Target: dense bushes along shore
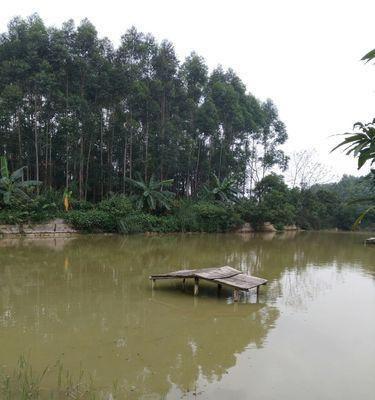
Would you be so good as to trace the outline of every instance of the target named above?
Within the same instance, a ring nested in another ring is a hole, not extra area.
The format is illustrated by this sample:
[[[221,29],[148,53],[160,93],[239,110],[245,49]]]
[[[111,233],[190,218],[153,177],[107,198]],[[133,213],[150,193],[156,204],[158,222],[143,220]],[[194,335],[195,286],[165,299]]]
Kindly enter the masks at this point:
[[[47,190],[27,201],[15,200],[9,205],[0,205],[0,224],[39,223],[60,216],[78,230],[88,232],[112,232],[127,233],[150,232],[223,232],[232,230],[249,221],[255,228],[259,228],[264,222],[269,221],[278,229],[283,229],[284,225],[295,224],[304,229],[326,229],[330,228],[349,229],[363,205],[350,205],[347,200],[357,194],[365,194],[369,184],[370,177],[357,178],[353,177],[343,177],[341,181],[335,184],[314,187],[309,189],[289,189],[281,176],[272,174],[265,178],[258,184],[253,197],[240,199],[236,202],[216,200],[210,196],[204,195],[193,199],[179,198],[171,199],[170,210],[161,207],[149,211],[137,208],[135,198],[131,196],[113,195],[95,205],[86,201],[70,200],[70,208],[68,212],[64,211],[61,192]],[[368,229],[375,227],[375,213],[371,213],[362,226]]]

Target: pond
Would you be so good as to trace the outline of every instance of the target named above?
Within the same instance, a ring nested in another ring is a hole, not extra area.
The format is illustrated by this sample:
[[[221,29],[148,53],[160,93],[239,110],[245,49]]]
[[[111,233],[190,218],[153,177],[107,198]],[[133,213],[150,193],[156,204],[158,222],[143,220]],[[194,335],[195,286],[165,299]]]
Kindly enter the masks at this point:
[[[155,236],[127,236],[84,235],[70,238],[42,239],[0,239],[0,367],[10,371],[15,368],[21,354],[29,360],[34,371],[41,371],[59,361],[74,375],[83,369],[92,377],[95,387],[108,394],[114,386],[127,399],[341,399],[369,399],[375,397],[375,246],[363,246],[363,240],[369,236],[359,233],[329,233],[302,232],[264,235],[206,234]],[[148,278],[150,274],[185,268],[201,268],[228,265],[253,275],[268,279],[268,285],[261,287],[258,302],[255,293],[241,295],[239,303],[233,303],[231,291],[224,288],[218,298],[215,284],[201,282],[199,297],[192,296],[193,284],[189,283],[185,292],[178,281],[158,281],[153,291]],[[45,388],[54,387],[55,379],[47,373],[43,381]]]

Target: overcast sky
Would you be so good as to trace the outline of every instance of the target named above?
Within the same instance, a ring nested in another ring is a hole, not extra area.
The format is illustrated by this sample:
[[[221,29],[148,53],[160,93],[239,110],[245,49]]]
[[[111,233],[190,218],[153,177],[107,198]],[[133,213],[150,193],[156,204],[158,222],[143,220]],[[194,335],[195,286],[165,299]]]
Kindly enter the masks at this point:
[[[100,36],[108,36],[116,46],[121,36],[130,26],[135,25],[140,31],[153,33],[157,40],[168,39],[174,43],[177,55],[181,60],[193,50],[204,57],[211,70],[218,64],[234,69],[246,85],[248,90],[261,99],[272,98],[278,107],[281,119],[286,123],[289,135],[288,143],[285,147],[286,152],[314,148],[318,151],[321,162],[332,167],[336,174],[357,174],[355,160],[338,153],[329,154],[329,150],[341,139],[332,135],[349,131],[355,121],[370,121],[375,115],[375,66],[358,61],[364,54],[375,47],[374,21],[375,1],[365,0],[348,1],[342,0],[309,1],[303,0],[234,0],[230,1],[212,0],[142,0],[127,1],[37,0],[3,0],[1,5],[0,30],[5,31],[9,20],[16,15],[25,17],[37,11],[47,25],[58,25],[71,18],[77,23],[86,17],[96,26]],[[366,173],[370,168],[362,168],[361,173]]]

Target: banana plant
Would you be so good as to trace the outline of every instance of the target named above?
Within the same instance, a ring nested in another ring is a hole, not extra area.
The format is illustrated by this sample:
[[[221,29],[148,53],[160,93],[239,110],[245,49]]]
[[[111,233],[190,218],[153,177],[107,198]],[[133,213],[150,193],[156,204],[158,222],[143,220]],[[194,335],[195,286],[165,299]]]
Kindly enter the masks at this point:
[[[0,160],[0,171],[1,175],[0,182],[0,193],[2,196],[3,203],[7,205],[11,204],[12,200],[17,199],[31,200],[31,199],[25,190],[29,188],[37,186],[41,184],[41,181],[29,180],[23,180],[23,171],[25,167],[20,168],[15,171],[11,173],[9,172],[7,158],[1,155]]]
[[[155,210],[158,207],[165,208],[170,211],[170,206],[171,200],[175,195],[173,192],[167,191],[163,188],[169,188],[173,183],[173,179],[159,181],[155,179],[154,174],[150,177],[149,181],[145,181],[138,173],[138,180],[128,178],[126,179],[133,187],[136,193],[135,197],[136,199],[136,207],[139,209]]]
[[[227,177],[221,181],[214,173],[213,176],[213,185],[210,187],[206,185],[203,188],[205,197],[211,197],[217,200],[221,201],[225,203],[234,202],[238,202],[239,198],[239,192],[236,188],[234,179]]]

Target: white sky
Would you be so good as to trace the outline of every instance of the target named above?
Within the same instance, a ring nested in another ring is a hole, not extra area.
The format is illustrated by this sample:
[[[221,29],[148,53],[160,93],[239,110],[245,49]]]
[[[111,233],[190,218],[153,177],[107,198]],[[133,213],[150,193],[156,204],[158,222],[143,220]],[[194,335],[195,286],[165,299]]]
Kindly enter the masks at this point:
[[[329,155],[329,150],[341,139],[332,135],[349,131],[355,121],[370,121],[375,115],[375,66],[358,61],[364,54],[375,47],[374,22],[375,0],[313,0],[234,0],[230,1],[212,0],[111,0],[101,1],[1,0],[0,31],[5,31],[8,21],[16,15],[25,17],[35,12],[39,13],[46,25],[58,25],[71,18],[77,23],[86,17],[96,26],[100,36],[108,36],[116,46],[121,36],[130,26],[135,25],[140,31],[153,33],[157,40],[168,39],[173,42],[180,60],[194,50],[204,58],[211,69],[218,64],[233,68],[252,93],[260,99],[272,98],[278,107],[281,119],[286,123],[289,135],[288,144],[284,147],[288,154],[296,150],[315,148],[319,153],[320,161],[333,168],[336,174],[357,174],[355,160],[336,152]],[[363,167],[360,174],[364,174],[370,169]]]

